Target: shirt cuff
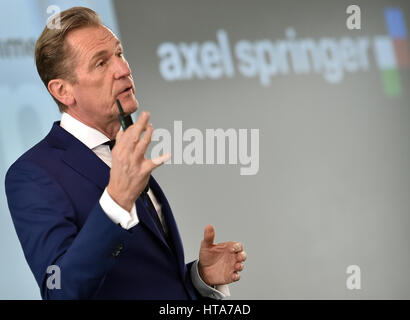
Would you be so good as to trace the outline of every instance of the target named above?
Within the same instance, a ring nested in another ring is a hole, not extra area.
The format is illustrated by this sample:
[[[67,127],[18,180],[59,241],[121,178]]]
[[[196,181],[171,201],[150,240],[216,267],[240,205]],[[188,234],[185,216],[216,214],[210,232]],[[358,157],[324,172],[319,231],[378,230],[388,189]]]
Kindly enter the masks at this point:
[[[103,210],[110,219],[116,224],[118,224],[123,228],[128,230],[134,226],[139,222],[136,211],[136,207],[135,202],[130,212],[124,209],[115,202],[108,193],[107,188],[105,188],[104,192],[99,201],[101,206]]]
[[[204,297],[215,298],[213,299],[221,300],[225,298],[230,296],[230,291],[228,285],[216,285],[215,288],[206,284],[201,278],[199,274],[198,267],[198,259],[192,264],[191,271],[191,279],[194,286],[199,293]]]

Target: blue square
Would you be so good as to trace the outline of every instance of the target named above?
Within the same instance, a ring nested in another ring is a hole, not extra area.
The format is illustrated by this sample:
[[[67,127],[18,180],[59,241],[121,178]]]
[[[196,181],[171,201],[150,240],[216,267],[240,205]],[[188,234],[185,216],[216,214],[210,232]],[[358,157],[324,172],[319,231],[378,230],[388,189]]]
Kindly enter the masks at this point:
[[[389,35],[394,38],[407,38],[407,31],[405,22],[402,10],[400,8],[394,7],[389,7],[384,10],[384,14],[387,27]]]

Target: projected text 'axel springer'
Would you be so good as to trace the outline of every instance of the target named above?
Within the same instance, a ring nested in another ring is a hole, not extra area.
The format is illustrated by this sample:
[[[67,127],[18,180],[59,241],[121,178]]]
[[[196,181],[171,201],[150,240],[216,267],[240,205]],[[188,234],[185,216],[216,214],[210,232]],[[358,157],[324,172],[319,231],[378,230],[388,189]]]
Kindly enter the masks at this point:
[[[384,8],[384,20],[388,35],[364,36],[353,37],[348,35],[339,38],[328,36],[315,39],[310,37],[298,38],[295,30],[292,26],[285,29],[285,38],[274,41],[269,39],[251,40],[242,39],[231,45],[228,34],[224,29],[216,30],[216,42],[212,41],[185,43],[164,42],[158,46],[157,54],[160,59],[159,64],[159,70],[162,77],[167,81],[200,79],[210,79],[233,78],[237,73],[248,78],[258,78],[261,85],[270,86],[275,76],[321,74],[327,83],[336,84],[340,83],[347,73],[352,73],[371,70],[371,53],[381,73],[385,95],[398,97],[402,91],[399,69],[410,65],[410,58],[407,40],[407,30],[403,13],[400,8]]]

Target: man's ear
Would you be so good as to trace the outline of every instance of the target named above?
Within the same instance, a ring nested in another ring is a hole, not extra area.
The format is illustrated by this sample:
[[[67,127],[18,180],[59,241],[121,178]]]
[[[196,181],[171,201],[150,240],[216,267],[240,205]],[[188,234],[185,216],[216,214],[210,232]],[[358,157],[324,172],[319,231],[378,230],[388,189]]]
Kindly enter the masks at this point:
[[[75,103],[75,99],[72,93],[72,86],[68,81],[61,79],[54,79],[49,81],[48,85],[48,89],[52,96],[62,103],[67,106],[71,106]]]

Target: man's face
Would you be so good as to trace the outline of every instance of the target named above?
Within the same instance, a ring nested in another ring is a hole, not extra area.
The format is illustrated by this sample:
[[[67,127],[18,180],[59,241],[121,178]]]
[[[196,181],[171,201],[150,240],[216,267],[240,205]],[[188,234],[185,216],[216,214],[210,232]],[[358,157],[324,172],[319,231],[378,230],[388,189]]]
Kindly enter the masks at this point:
[[[130,69],[128,64],[123,55],[123,49],[120,42],[114,34],[107,28],[103,26],[97,27],[90,27],[74,30],[68,34],[66,39],[73,50],[76,63],[75,71],[76,81],[72,87],[78,114],[86,121],[90,124],[104,125],[113,121],[118,121],[119,110],[116,104],[116,99],[119,99],[123,108],[125,113],[130,114],[134,112],[138,109],[138,103],[135,97],[135,89]]]

